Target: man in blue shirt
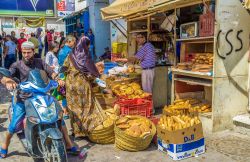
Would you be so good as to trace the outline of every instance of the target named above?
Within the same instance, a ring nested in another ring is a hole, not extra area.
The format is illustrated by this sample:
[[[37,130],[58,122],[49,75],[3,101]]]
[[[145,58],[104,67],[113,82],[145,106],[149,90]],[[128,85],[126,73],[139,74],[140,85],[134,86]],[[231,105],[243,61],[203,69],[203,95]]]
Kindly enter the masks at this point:
[[[64,63],[64,62],[67,57],[72,51],[76,44],[76,38],[74,36],[70,35],[68,37],[67,35],[65,42],[66,40],[66,42],[63,48],[59,51],[58,58],[59,67],[62,67]],[[68,117],[67,112],[67,102],[65,97],[62,101],[62,106],[64,111],[65,119],[69,118]],[[60,75],[60,78],[63,79],[64,77],[64,75]]]
[[[41,58],[44,45],[43,46],[42,37],[42,33],[43,29],[42,28],[38,28],[37,31],[37,35],[36,36],[39,42],[39,48],[38,46],[39,51],[38,52],[38,57]]]
[[[152,93],[153,91],[154,72],[154,69],[156,65],[156,58],[155,49],[153,45],[151,43],[147,42],[147,34],[145,33],[139,33],[138,35],[137,33],[136,40],[139,47],[140,45],[140,47],[135,56],[128,59],[133,62],[138,59],[141,63],[142,73],[142,87],[145,92]]]
[[[14,63],[16,60],[16,53],[17,45],[11,40],[11,36],[9,35],[6,36],[7,42],[5,44],[4,50],[5,66],[6,70],[7,68],[8,70],[12,63]]]
[[[95,42],[94,38],[95,40],[94,35],[92,31],[92,29],[89,29],[87,36],[89,38],[90,42],[89,52],[90,52],[92,60],[95,61],[94,44],[94,40]]]

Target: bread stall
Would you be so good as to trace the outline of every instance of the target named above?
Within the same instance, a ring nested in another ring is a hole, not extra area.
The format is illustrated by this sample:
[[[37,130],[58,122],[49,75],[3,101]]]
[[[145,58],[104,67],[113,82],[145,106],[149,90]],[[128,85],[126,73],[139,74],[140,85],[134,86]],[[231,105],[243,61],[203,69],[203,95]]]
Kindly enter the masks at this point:
[[[243,9],[241,1],[237,0],[218,0],[214,1],[202,0],[176,0],[172,1],[166,0],[155,0],[154,2],[148,1],[137,4],[134,0],[132,7],[130,4],[130,8],[138,11],[127,12],[129,5],[125,5],[126,7],[122,8],[124,12],[113,18],[126,18],[128,22],[128,53],[133,54],[137,49],[133,35],[138,32],[148,32],[148,39],[154,31],[153,27],[158,27],[153,22],[158,19],[153,17],[162,13],[174,13],[179,19],[174,21],[174,31],[164,33],[173,40],[174,59],[172,61],[176,66],[172,68],[172,79],[171,104],[177,99],[186,98],[195,98],[211,106],[205,112],[200,114],[204,124],[205,130],[213,131],[217,131],[233,127],[233,122],[232,117],[247,111],[248,99],[248,92],[247,87],[248,73],[247,52],[249,49],[249,42],[250,24],[245,21],[250,19],[248,11]],[[163,45],[158,44],[164,52],[166,51],[167,39]],[[164,86],[158,83],[165,92],[169,91],[168,85]],[[202,8],[203,13],[197,13],[198,7]],[[209,8],[203,6],[205,1]],[[167,69],[163,75],[167,77]],[[154,93],[156,96],[161,93]],[[203,27],[203,32],[199,31]],[[166,79],[161,81],[166,83]],[[141,25],[132,25],[137,23]],[[161,40],[157,38],[152,40]],[[134,29],[135,26],[140,28]],[[167,82],[170,83],[169,79]]]

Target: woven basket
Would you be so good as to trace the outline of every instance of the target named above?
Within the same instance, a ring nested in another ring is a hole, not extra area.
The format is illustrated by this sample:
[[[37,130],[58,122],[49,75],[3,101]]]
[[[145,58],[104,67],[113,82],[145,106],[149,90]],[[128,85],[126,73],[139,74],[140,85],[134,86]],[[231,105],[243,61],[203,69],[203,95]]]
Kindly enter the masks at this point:
[[[114,124],[112,124],[112,125],[106,128],[104,128],[100,130],[90,130],[88,137],[92,142],[100,144],[113,144],[115,140],[114,128]],[[95,99],[93,100],[95,105],[95,112],[98,116],[103,122],[106,118],[107,120],[107,116],[104,112],[100,104],[97,100],[97,98],[93,98]]]
[[[115,146],[120,149],[125,151],[129,151],[133,152],[140,151],[144,150],[148,148],[153,138],[156,133],[156,128],[154,124],[148,119],[144,117],[140,116],[135,116],[138,118],[142,118],[146,120],[149,120],[152,126],[151,134],[148,135],[143,138],[139,137],[134,137],[127,134],[119,128],[115,126],[114,131],[115,129]]]
[[[94,130],[91,132],[90,132],[88,136],[90,140],[91,141],[95,143],[102,144],[114,144],[115,140],[114,125],[114,124],[109,127],[105,128],[104,128],[100,130]]]

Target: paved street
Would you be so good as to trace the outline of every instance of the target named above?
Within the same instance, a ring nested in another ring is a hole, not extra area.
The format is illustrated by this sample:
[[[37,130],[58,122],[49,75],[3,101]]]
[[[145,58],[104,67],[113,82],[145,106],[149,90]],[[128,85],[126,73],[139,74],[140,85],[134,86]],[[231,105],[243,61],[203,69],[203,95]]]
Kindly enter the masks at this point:
[[[250,161],[250,155],[249,157],[250,147],[250,137],[246,135],[241,134],[234,131],[226,131],[206,136],[206,141],[207,149],[206,153],[199,157],[195,157],[187,160],[183,160],[183,162],[246,162]],[[91,146],[89,150],[88,155],[85,162],[134,162],[157,162],[161,161],[170,162],[172,161],[164,154],[158,151],[156,147],[152,144],[148,150],[134,153],[121,151],[115,149],[113,145],[99,145],[89,144],[86,140],[82,139],[83,140],[75,140],[76,144],[82,149],[85,145]],[[16,135],[10,145],[8,158],[0,161],[9,162],[31,162],[34,160],[28,156],[23,147]],[[1,135],[0,138],[0,142],[4,141],[3,140],[3,136],[8,124],[7,115],[7,111],[8,104],[1,104],[0,107],[1,112],[0,119],[0,131]],[[76,157],[69,157],[69,162],[80,162],[84,161]],[[1,103],[8,102],[9,98],[6,94],[4,100],[1,96]]]

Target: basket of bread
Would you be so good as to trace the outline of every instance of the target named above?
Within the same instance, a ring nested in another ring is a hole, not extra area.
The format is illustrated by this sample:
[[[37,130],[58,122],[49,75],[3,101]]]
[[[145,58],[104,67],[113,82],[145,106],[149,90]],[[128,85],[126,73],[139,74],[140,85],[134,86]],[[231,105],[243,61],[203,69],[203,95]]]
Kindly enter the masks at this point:
[[[132,116],[128,115],[123,117],[116,121],[115,126],[115,146],[120,149],[122,150],[129,151],[134,151],[132,152],[144,150],[148,148],[156,132],[156,128],[154,124],[148,119],[144,117],[140,116]]]
[[[102,110],[104,114],[103,117],[104,117],[103,121],[99,123],[99,125],[94,128],[89,134],[88,136],[90,140],[91,141],[95,143],[102,144],[113,144],[115,140],[114,125],[115,122],[119,117],[120,112],[119,107],[118,105],[115,105],[113,109]]]

